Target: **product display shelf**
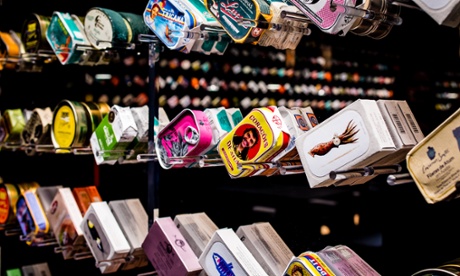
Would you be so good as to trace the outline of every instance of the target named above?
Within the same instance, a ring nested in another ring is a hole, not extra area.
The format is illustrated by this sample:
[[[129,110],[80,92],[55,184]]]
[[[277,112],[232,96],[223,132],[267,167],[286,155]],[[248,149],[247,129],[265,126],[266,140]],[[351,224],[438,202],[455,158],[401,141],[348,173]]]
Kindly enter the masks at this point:
[[[149,191],[148,194],[149,205],[148,210],[153,210],[158,208],[159,194],[157,190],[161,188],[157,186],[159,184],[158,180],[158,176],[159,168],[157,162],[149,162],[148,161],[147,166],[149,166],[147,170],[149,175],[148,177],[149,181],[148,186]],[[206,160],[201,163],[204,163],[203,167],[215,165],[219,167],[221,165],[215,159],[209,158],[211,159],[204,158]],[[149,50],[155,53],[158,46],[154,41],[150,41],[147,38],[147,42],[149,45]],[[193,174],[200,173],[194,177],[200,179],[200,174],[204,174],[206,170],[213,171],[208,173],[212,174],[215,173],[214,168],[208,168],[199,172],[193,172]],[[152,63],[154,65],[150,64],[149,72],[149,76],[154,77],[156,76],[155,66],[155,62]],[[152,103],[157,101],[155,86],[153,86],[149,91],[154,94],[149,99],[153,99]],[[186,204],[181,203],[186,206],[179,207],[174,211],[168,213],[172,214],[180,212],[187,210],[185,209],[180,209],[183,207],[191,207]],[[154,161],[155,155],[151,154],[141,155],[137,158],[143,159],[144,158],[148,158],[149,160],[153,158]],[[163,174],[163,172],[161,178],[162,183],[168,177],[164,178],[162,176],[170,176],[178,171],[174,172],[170,171]],[[253,191],[254,195],[262,191],[256,185]],[[188,209],[189,210],[197,209],[198,211],[200,208],[200,204],[197,203],[197,206],[192,206],[194,207]],[[328,196],[334,193],[334,192],[329,193],[323,190],[317,192],[325,192]],[[219,222],[224,223],[226,222],[223,218],[219,218]],[[202,156],[198,156],[196,160],[203,160]],[[230,183],[226,187],[231,187],[235,183]],[[239,185],[234,186],[239,186],[242,190],[246,188]],[[150,109],[155,114],[155,108]],[[225,175],[220,175],[221,178],[225,178]],[[181,180],[183,176],[181,177],[176,180]],[[278,178],[277,181],[284,181]],[[373,188],[373,183],[369,185]],[[205,202],[205,197],[201,199]],[[190,200],[186,200],[186,202],[190,203]],[[156,107],[159,105],[154,105],[152,107]],[[361,187],[363,190],[367,190],[365,188]],[[223,168],[215,168],[221,170]],[[296,179],[297,180],[302,181],[302,179]],[[169,194],[173,193],[169,190]],[[157,55],[154,55],[156,60]],[[210,184],[205,184],[206,187]],[[250,180],[243,180],[248,182]],[[221,174],[220,172],[215,175]],[[164,213],[167,214],[168,210]],[[181,160],[175,160],[179,162]],[[153,165],[155,167],[149,167]],[[236,223],[233,220],[232,223]],[[103,168],[104,170],[108,168]],[[173,179],[175,177],[170,177]],[[301,188],[300,186],[296,188]],[[169,206],[166,208],[170,208]],[[270,186],[269,184],[266,185]],[[150,211],[149,214],[150,216]]]

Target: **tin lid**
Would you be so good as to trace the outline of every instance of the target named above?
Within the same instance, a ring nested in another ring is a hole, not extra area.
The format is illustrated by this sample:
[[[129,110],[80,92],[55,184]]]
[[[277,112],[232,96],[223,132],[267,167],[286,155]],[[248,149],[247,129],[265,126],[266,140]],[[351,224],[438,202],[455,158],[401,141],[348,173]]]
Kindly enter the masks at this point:
[[[409,151],[406,157],[407,166],[408,170],[425,199],[429,203],[434,203],[445,200],[452,196],[458,197],[456,190],[457,183],[460,181],[460,159],[457,154],[460,148],[460,108],[440,125]]]

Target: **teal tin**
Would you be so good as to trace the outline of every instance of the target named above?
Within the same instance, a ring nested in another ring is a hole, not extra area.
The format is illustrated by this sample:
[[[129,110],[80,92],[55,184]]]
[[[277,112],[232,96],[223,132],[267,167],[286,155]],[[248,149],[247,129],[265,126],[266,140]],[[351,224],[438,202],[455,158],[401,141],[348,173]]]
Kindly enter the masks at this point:
[[[85,33],[79,28],[77,24],[69,13],[54,11],[49,26],[46,33],[46,38],[61,64],[72,64],[79,63],[81,57],[84,52],[84,47],[78,47],[79,45],[83,45],[87,46],[88,44]]]

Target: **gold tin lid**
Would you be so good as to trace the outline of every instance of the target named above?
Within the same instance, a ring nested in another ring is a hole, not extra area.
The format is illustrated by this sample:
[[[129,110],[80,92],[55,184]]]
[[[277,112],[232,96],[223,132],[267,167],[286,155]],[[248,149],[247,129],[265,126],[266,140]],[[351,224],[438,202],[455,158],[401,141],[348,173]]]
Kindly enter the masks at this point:
[[[460,108],[408,152],[406,156],[407,166],[408,170],[420,191],[428,203],[434,203],[445,200],[452,197],[460,197],[455,184],[460,181],[460,158],[458,152],[460,148]]]

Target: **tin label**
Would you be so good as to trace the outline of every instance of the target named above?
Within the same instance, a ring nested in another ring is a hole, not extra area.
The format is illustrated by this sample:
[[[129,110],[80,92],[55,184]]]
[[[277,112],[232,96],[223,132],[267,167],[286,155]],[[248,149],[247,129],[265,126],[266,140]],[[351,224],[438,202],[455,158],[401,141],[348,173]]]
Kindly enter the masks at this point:
[[[0,224],[5,224],[7,221],[10,214],[10,205],[8,195],[6,188],[2,187],[0,187]]]
[[[369,148],[370,142],[369,132],[360,114],[353,110],[345,110],[342,115],[337,117],[329,122],[335,128],[329,128],[325,127],[317,130],[314,135],[309,135],[307,139],[303,139],[301,145],[297,147],[299,153],[303,156],[307,166],[313,174],[319,177],[327,176],[330,172],[347,164],[351,163],[365,154]]]
[[[85,21],[84,25],[86,34],[89,41],[92,45],[98,48],[106,48],[111,46],[111,44],[106,42],[110,42],[114,39],[113,34],[114,30],[113,29],[111,20],[106,13],[101,10],[97,9],[92,9],[88,11],[85,17]]]
[[[210,272],[212,276],[213,275],[247,275],[246,271],[239,265],[239,263],[224,244],[220,242],[214,242],[205,257],[203,266],[206,268],[206,272]]]
[[[460,108],[450,117],[409,152],[406,157],[409,171],[426,200],[430,203],[434,203],[444,199],[456,191],[456,184],[460,179],[460,160],[459,156],[460,148]]]
[[[168,48],[188,52],[186,45],[194,40],[183,34],[198,25],[196,18],[188,11],[185,8],[181,3],[173,0],[150,0],[144,12],[144,21],[156,35]]]
[[[75,132],[76,126],[75,117],[72,109],[68,105],[64,105],[57,110],[53,123],[54,135],[55,140],[59,146],[63,148],[67,148],[71,147],[76,135],[76,130]]]
[[[273,146],[275,141],[275,135],[263,113],[258,110],[253,110],[230,132],[221,140],[218,146],[218,150],[227,169],[227,170],[232,177],[240,177],[249,175],[254,169],[254,167],[246,166],[239,168],[243,163],[252,162],[262,159]]]

